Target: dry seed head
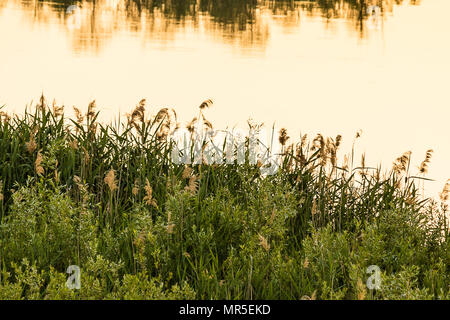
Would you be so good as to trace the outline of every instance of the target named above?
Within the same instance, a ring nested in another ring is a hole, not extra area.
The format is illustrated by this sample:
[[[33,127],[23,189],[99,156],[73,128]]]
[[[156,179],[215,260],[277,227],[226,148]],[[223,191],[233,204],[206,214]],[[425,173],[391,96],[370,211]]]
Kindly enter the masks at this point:
[[[193,194],[197,191],[198,187],[198,183],[197,178],[195,175],[189,178],[189,182],[187,186],[185,188],[186,191],[188,191]]]
[[[11,118],[6,112],[0,111],[0,120],[2,119],[4,123],[10,122],[9,121]]]
[[[433,151],[434,150],[430,149],[426,151],[425,159],[424,160],[419,167],[419,172],[423,174],[426,174],[428,171],[428,165],[430,162],[432,155]]]
[[[276,213],[275,209],[273,209],[272,212],[270,219],[270,224],[274,224],[273,223]]]
[[[316,215],[317,213],[317,207],[316,200],[313,200],[313,202],[311,212],[312,216]]]
[[[304,261],[303,266],[305,269],[309,267],[309,261],[307,257],[306,257]]]
[[[156,200],[152,197],[152,193],[153,191],[148,179],[146,177],[146,184],[144,187],[144,189],[146,194],[143,199],[147,205],[150,205],[156,208],[158,208]]]
[[[366,296],[366,290],[364,285],[361,279],[359,278],[358,277],[357,286],[357,296],[358,300],[364,300]]]
[[[167,233],[172,234],[174,230],[175,225],[176,224],[172,223],[171,218],[171,213],[169,210],[168,214],[168,218]]]
[[[397,158],[394,163],[393,168],[394,172],[398,174],[401,174],[402,172],[406,172],[410,159],[411,153],[413,152],[409,151],[406,151],[408,152],[403,153],[403,155]]]
[[[53,106],[52,104],[53,112],[54,116],[57,117],[62,116],[64,111],[64,106],[58,106],[57,107],[56,102],[57,101],[53,100]]]
[[[189,166],[185,166],[185,167],[182,174],[182,179],[186,179],[190,177],[193,171]]]
[[[270,246],[266,238],[260,234],[258,234],[259,239],[260,241],[260,245],[265,249],[263,250],[269,251],[270,247]]]
[[[93,118],[95,115],[96,103],[94,99],[90,104],[89,102],[88,108],[88,112],[87,110],[86,116],[89,118]]]
[[[88,152],[85,147],[82,146],[83,154],[83,158],[85,166],[86,165],[89,163],[90,159],[89,153]]]
[[[203,101],[201,105],[199,107],[201,110],[206,108],[210,108],[213,104],[213,101],[210,99],[206,99],[208,100]]]
[[[110,170],[107,174],[104,179],[105,184],[108,185],[109,188],[111,192],[112,192],[117,189],[117,185],[115,179],[115,171],[114,169],[110,169]]]
[[[75,140],[70,141],[69,143],[69,147],[75,150],[79,149],[78,148],[78,144],[77,140],[73,139]]]
[[[135,197],[139,192],[139,182],[137,178],[134,183],[134,185],[132,189],[132,193]]]
[[[444,202],[448,201],[450,192],[450,179],[448,179],[442,191],[439,195],[442,202]]]
[[[284,146],[289,138],[290,138],[287,134],[287,130],[286,128],[282,128],[279,133],[279,141],[282,146]]]
[[[193,133],[195,129],[195,125],[197,121],[197,117],[194,117],[186,126],[186,127],[190,133]]]
[[[25,144],[27,151],[31,154],[36,150],[37,146],[35,139],[35,137],[34,133],[31,133],[30,138],[31,139],[27,142]]]
[[[44,174],[44,169],[41,165],[43,160],[43,157],[41,153],[42,149],[40,151],[39,149],[35,162],[35,170],[38,175],[40,175]]]
[[[74,107],[73,108],[73,109],[75,113],[76,118],[77,118],[76,122],[80,125],[84,122],[84,116],[80,110],[78,108]]]

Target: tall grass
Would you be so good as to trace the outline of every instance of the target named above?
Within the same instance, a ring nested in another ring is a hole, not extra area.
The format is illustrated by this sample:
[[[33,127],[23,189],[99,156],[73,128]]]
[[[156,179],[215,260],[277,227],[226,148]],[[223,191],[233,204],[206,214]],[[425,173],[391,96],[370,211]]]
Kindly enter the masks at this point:
[[[449,230],[446,216],[449,185],[444,188],[440,203],[423,197],[418,187],[425,176],[432,154],[428,152],[416,175],[411,174],[410,152],[402,154],[389,170],[367,167],[364,158],[356,162],[353,152],[340,161],[337,154],[343,137],[327,138],[319,134],[311,140],[303,135],[295,145],[284,128],[278,135],[283,151],[281,167],[275,175],[264,177],[260,170],[261,163],[208,164],[186,165],[173,163],[170,156],[173,146],[168,136],[179,126],[175,111],[165,108],[155,112],[146,109],[145,99],[141,101],[124,121],[106,125],[98,122],[95,102],[90,103],[86,114],[75,108],[75,119],[65,118],[63,106],[49,105],[42,96],[35,109],[20,116],[10,116],[2,111],[0,125],[0,206],[1,210],[0,249],[1,275],[0,298],[149,298],[251,299],[350,298],[449,298]],[[372,292],[363,285],[366,267],[377,264],[383,271],[384,289]],[[72,263],[82,268],[82,289],[73,292],[65,287],[65,270]],[[188,126],[189,130],[198,125],[212,127],[202,113],[205,108],[211,107],[212,101],[208,100],[200,105],[197,116]]]

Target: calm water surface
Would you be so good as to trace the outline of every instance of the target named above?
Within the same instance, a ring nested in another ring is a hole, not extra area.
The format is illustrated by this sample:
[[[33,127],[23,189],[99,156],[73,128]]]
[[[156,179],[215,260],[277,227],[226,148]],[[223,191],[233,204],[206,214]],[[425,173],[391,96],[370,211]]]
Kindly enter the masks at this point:
[[[103,0],[78,1],[0,0],[0,105],[5,104],[8,111],[21,112],[31,100],[36,101],[42,91],[49,98],[69,106],[75,105],[86,108],[89,101],[95,99],[103,112],[101,118],[107,121],[127,112],[143,97],[155,108],[169,106],[176,108],[180,122],[188,122],[195,114],[196,108],[204,99],[214,99],[214,107],[208,111],[209,119],[218,127],[235,126],[245,128],[246,119],[287,128],[294,139],[299,133],[334,135],[341,133],[344,137],[344,152],[349,151],[356,130],[363,129],[363,135],[358,145],[358,152],[366,152],[367,163],[374,166],[380,162],[387,166],[404,151],[412,150],[413,162],[419,164],[428,148],[435,150],[429,176],[438,182],[426,184],[427,190],[435,195],[450,176],[449,120],[450,116],[449,80],[450,68],[450,46],[448,41],[450,5],[448,0],[396,1],[345,0],[289,1],[231,0]],[[367,7],[377,5],[382,9],[378,18],[368,16]]]

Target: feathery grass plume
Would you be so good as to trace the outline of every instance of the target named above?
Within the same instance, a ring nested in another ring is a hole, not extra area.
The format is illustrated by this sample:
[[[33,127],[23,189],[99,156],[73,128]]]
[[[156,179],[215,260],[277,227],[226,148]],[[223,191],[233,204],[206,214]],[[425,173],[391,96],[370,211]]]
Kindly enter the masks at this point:
[[[169,114],[169,109],[167,108],[164,108],[160,109],[155,117],[155,122],[159,123],[159,127],[158,131],[156,135],[159,140],[163,140],[167,138],[167,137],[170,133],[171,130],[172,120]]]
[[[318,213],[316,200],[314,198],[312,205],[311,211],[311,215],[314,216]]]
[[[433,152],[435,152],[431,149],[430,149],[426,151],[426,153],[424,161],[420,164],[419,169],[419,171],[420,173],[426,175],[424,174],[428,173],[428,165],[430,162],[432,155]]]
[[[207,128],[212,129],[213,129],[213,126],[211,122],[206,119],[204,119],[203,123]]]
[[[273,208],[272,213],[270,219],[270,225],[272,225],[276,214],[276,210],[274,209]]]
[[[153,198],[152,193],[153,191],[148,179],[147,177],[146,180],[146,184],[144,188],[146,194],[143,199],[147,205],[150,205],[156,208],[158,208],[156,200]]]
[[[185,167],[182,174],[182,179],[186,179],[190,177],[193,171],[191,167],[187,166],[185,166]]]
[[[90,160],[90,156],[88,152],[84,146],[82,146],[83,154],[83,160],[85,165],[87,165],[88,164]]]
[[[448,201],[450,192],[450,179],[448,179],[441,193],[439,193],[439,196],[441,201],[444,202]]]
[[[36,106],[37,109],[42,112],[45,112],[46,108],[46,103],[45,98],[42,92],[40,99],[39,98],[39,102]]]
[[[139,192],[140,187],[138,179],[136,179],[133,186],[132,190],[132,194],[135,196],[137,196]]]
[[[74,105],[73,109],[75,113],[76,118],[77,118],[76,122],[78,123],[76,124],[82,125],[84,121],[84,116],[82,112],[76,107]]]
[[[319,150],[319,153],[322,167],[326,166],[328,160],[328,156],[326,143],[324,137],[319,133],[313,141],[312,151]]]
[[[199,107],[199,109],[204,110],[202,109],[209,108],[213,105],[213,101],[210,99],[206,99],[208,100],[203,101]]]
[[[191,134],[194,133],[195,129],[195,125],[198,119],[196,118],[198,117],[194,117],[186,126],[186,127]]]
[[[0,111],[0,120],[1,120],[5,123],[9,122],[11,118],[6,112]]]
[[[145,111],[146,99],[142,99],[132,112],[131,115],[127,113],[128,124],[129,126],[133,126],[136,130],[140,131],[140,124],[144,123],[145,119]]]
[[[341,135],[337,135],[336,137],[336,141],[335,144],[337,150],[340,146],[342,141],[342,137]]]
[[[95,111],[96,107],[96,102],[94,99],[93,101],[89,103],[88,108],[86,115],[89,118],[91,118],[95,117],[96,113]]]
[[[258,234],[259,239],[260,243],[260,244],[264,249],[264,250],[268,252],[270,249],[270,245],[265,237],[260,234]]]
[[[357,299],[360,300],[365,300],[366,294],[366,290],[365,286],[360,278],[358,278],[356,289],[357,293]]]
[[[41,154],[42,149],[41,148],[38,152],[35,162],[35,172],[39,175],[45,174],[44,173],[44,169],[41,164],[42,164],[43,159],[42,152]]]
[[[404,153],[394,161],[393,167],[393,171],[397,174],[399,175],[407,171],[409,166],[410,160],[410,159],[412,152],[410,151],[408,151]]]
[[[37,144],[35,140],[35,135],[34,132],[30,133],[30,140],[24,144],[27,150],[30,154],[34,153],[37,147]]]
[[[4,199],[3,190],[3,182],[4,181],[0,180],[0,201],[1,203]]]
[[[60,177],[58,172],[56,168],[54,171],[55,181],[57,183],[61,182],[60,181]]]
[[[366,171],[366,167],[365,154],[364,152],[361,156],[361,170],[360,168],[359,172],[362,177],[366,176],[367,172]]]
[[[71,140],[68,144],[70,148],[74,150],[78,150],[78,141],[76,139],[72,139],[74,140]]]
[[[344,169],[346,171],[350,170],[349,169],[349,160],[348,155],[344,155],[344,157],[342,165],[342,169]]]
[[[109,188],[111,192],[112,192],[118,188],[117,185],[115,177],[115,170],[111,168],[106,175],[104,179],[105,184],[108,185]]]
[[[290,138],[287,134],[287,130],[286,128],[282,128],[279,133],[279,141],[282,146],[284,146],[289,138]]]
[[[175,224],[173,222],[172,224],[171,217],[171,212],[168,212],[168,217],[167,232],[168,234],[172,234],[174,231]]]
[[[306,257],[303,263],[303,268],[307,269],[309,266],[309,261],[307,257]]]
[[[194,174],[193,176],[189,178],[189,182],[187,186],[184,189],[189,192],[193,194],[196,193],[197,190],[199,185],[197,179],[197,178]]]
[[[55,100],[53,100],[52,108],[53,110],[53,114],[55,117],[59,117],[63,115],[64,111],[64,106],[59,106],[57,105]]]
[[[306,164],[307,160],[305,155],[303,151],[303,147],[302,143],[297,143],[296,148],[296,160],[301,163],[299,164],[303,167]]]

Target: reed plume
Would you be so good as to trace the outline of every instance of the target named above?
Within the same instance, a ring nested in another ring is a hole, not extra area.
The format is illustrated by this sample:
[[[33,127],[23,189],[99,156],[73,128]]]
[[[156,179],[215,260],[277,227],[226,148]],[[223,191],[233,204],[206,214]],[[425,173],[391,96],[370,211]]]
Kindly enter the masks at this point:
[[[432,156],[433,151],[434,150],[430,149],[426,151],[426,153],[424,161],[420,164],[419,169],[419,171],[420,173],[426,175],[424,174],[428,173],[428,165]]]
[[[59,106],[57,105],[55,100],[53,100],[52,108],[53,110],[53,114],[56,118],[57,117],[63,116],[64,110],[64,106]]]
[[[137,196],[139,192],[139,190],[140,188],[138,179],[136,179],[133,186],[132,190],[132,194],[135,196]]]
[[[118,188],[117,185],[115,177],[115,170],[111,168],[109,172],[106,175],[104,179],[105,184],[108,186],[110,191],[112,192]]]
[[[210,99],[206,99],[208,100],[203,101],[199,107],[199,109],[204,110],[202,109],[209,108],[213,105],[213,101]]]
[[[261,247],[263,247],[266,252],[267,250],[267,253],[270,249],[270,245],[265,237],[260,234],[258,234],[258,236],[260,243]]]
[[[43,159],[42,152],[41,154],[42,148],[40,151],[39,149],[35,162],[35,172],[39,175],[45,174],[44,173],[44,169],[41,164],[42,164]]]
[[[282,128],[279,133],[279,141],[282,146],[286,146],[285,145],[287,141],[290,137],[287,134],[287,129],[283,128]]]
[[[153,192],[152,188],[149,182],[148,178],[146,178],[146,184],[144,188],[146,194],[143,199],[147,205],[150,205],[156,208],[158,208],[156,200],[154,199],[152,194]]]
[[[35,135],[33,131],[30,135],[30,140],[24,144],[27,150],[30,154],[34,153],[37,147],[37,144],[35,140]]]
[[[168,234],[172,234],[174,231],[175,224],[173,222],[172,224],[171,216],[171,212],[168,212],[168,217],[167,232]]]

